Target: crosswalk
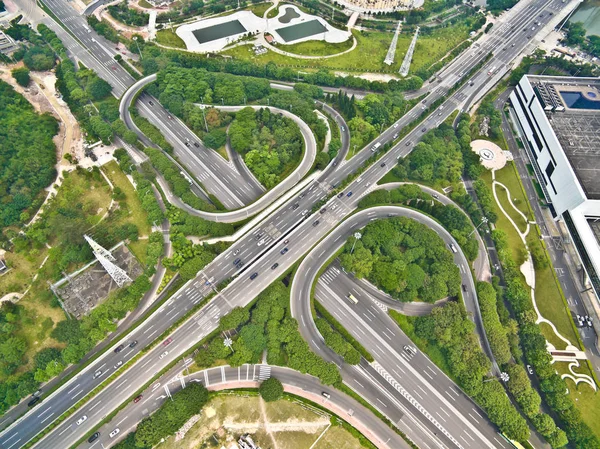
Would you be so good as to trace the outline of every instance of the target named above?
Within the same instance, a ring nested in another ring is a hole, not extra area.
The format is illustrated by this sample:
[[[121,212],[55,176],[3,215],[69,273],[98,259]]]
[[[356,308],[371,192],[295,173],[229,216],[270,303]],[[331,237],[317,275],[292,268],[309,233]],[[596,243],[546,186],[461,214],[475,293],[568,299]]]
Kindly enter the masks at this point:
[[[270,366],[260,365],[259,370],[258,379],[261,381],[268,380],[271,376],[271,368]]]
[[[340,270],[336,267],[330,267],[329,269],[324,272],[320,279],[328,285],[335,280],[336,277],[340,274]]]

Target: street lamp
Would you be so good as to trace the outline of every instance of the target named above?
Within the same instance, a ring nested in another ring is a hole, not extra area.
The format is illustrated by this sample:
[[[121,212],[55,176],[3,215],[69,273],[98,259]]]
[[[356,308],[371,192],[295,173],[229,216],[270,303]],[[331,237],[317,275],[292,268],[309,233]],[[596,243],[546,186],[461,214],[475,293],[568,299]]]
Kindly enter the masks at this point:
[[[360,232],[355,232],[353,236],[355,239],[351,251],[351,255],[353,252],[354,248],[357,241],[361,239],[362,235]]]
[[[140,50],[138,42],[138,36],[133,36],[133,40],[136,42],[136,46],[138,50],[138,54],[139,54],[141,60],[143,60],[143,57]]]
[[[480,224],[466,237],[469,238],[482,224],[487,223],[488,223],[489,219],[487,217],[483,216],[481,221]]]

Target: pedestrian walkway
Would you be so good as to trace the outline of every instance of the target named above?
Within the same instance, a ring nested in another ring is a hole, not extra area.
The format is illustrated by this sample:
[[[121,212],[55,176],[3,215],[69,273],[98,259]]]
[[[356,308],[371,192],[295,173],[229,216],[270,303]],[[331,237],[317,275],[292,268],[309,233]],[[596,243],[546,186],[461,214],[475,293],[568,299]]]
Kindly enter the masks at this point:
[[[531,254],[527,245],[526,238],[531,229],[530,224],[535,224],[535,222],[530,223],[526,216],[515,206],[511,198],[510,191],[506,186],[495,179],[495,170],[492,170],[492,189],[495,202],[502,213],[515,229],[527,251],[527,257],[524,263],[520,266],[520,270],[524,277],[527,284],[530,288],[530,293],[533,306],[537,316],[536,324],[545,323],[550,327],[556,336],[566,344],[566,349],[558,351],[550,342],[546,341],[546,345],[548,352],[552,355],[553,362],[569,362],[569,370],[571,374],[562,374],[562,378],[568,378],[574,381],[576,385],[582,382],[589,384],[595,390],[597,389],[595,382],[590,376],[578,373],[573,370],[574,367],[579,367],[579,360],[587,358],[586,354],[562,335],[551,321],[543,317],[536,302],[535,293],[535,271]],[[505,189],[510,206],[525,220],[526,226],[525,231],[521,231],[518,226],[502,205],[498,197],[497,187],[499,186]]]

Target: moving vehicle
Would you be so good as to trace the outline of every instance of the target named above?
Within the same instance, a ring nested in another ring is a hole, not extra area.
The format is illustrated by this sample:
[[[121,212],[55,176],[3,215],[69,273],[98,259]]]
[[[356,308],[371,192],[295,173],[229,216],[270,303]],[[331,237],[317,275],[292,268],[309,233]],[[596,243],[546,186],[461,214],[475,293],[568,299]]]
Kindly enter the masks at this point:
[[[352,195],[352,191],[351,191],[349,192],[348,192],[346,196],[349,197],[353,196]]]
[[[99,432],[96,432],[87,439],[88,443],[92,443],[94,441],[99,438],[100,434]]]
[[[240,250],[239,248],[233,251],[233,255],[236,256],[238,253],[239,255]]]
[[[122,366],[123,365],[123,361],[121,360],[122,361],[118,361],[117,364],[114,365],[114,369],[116,370]]]
[[[149,103],[152,107],[154,105],[153,101],[149,101]]]
[[[415,347],[408,345],[404,345],[403,350],[409,354],[409,355],[413,355],[413,356],[417,354],[417,351]]]
[[[294,205],[293,203],[292,210],[296,210],[299,206],[299,203],[295,203]]]
[[[102,370],[99,370],[95,372],[93,376],[94,379],[98,378],[102,376],[103,372]]]
[[[527,370],[530,375],[533,375],[533,370],[531,366],[532,365],[527,365]]]
[[[258,275],[258,272],[254,272],[250,277],[250,280],[254,280]]]
[[[242,261],[240,260],[242,259],[238,258],[234,260],[233,265],[237,265]]]
[[[120,430],[119,428],[115,428],[111,433],[110,431],[109,437],[112,438],[118,434],[119,434]]]
[[[133,341],[129,344],[130,349],[131,348],[132,348],[136,346],[138,342],[136,341],[138,340],[135,340]]]
[[[271,268],[272,270],[276,269],[279,265],[280,264],[276,263],[272,265]]]
[[[326,392],[322,392],[322,396],[328,399],[330,399],[331,395],[330,394]]]
[[[340,198],[344,196],[344,192],[340,192],[337,196],[337,198]]]
[[[385,167],[386,165],[385,161],[384,163],[383,161],[380,165],[380,167]]]
[[[287,240],[284,240],[283,244],[288,244],[289,243],[289,239],[285,239]]]
[[[449,246],[451,250],[453,253],[457,253],[457,249],[453,243],[450,243]]]
[[[172,338],[171,337],[167,338],[163,343],[163,346],[167,346],[172,342]]]
[[[114,353],[118,353],[122,351],[124,349],[124,345],[123,344],[119,345],[116,349],[115,347]]]
[[[463,292],[467,292],[467,288],[465,284],[462,284],[462,288]]]
[[[488,76],[492,76],[490,75],[494,74],[495,70],[496,70],[496,66],[493,66],[488,72]]]
[[[287,253],[288,252],[288,248],[286,247],[284,248],[280,251],[281,256],[282,255],[283,255]]]
[[[373,152],[377,151],[378,148],[381,147],[381,143],[379,142],[378,142],[374,144],[372,148],[371,146],[371,151]]]
[[[168,351],[166,351],[162,353],[159,358],[162,359],[168,355]]]
[[[36,396],[34,396],[27,404],[28,407],[33,407],[36,403],[40,401],[40,397]]]
[[[136,403],[140,401],[143,397],[143,395],[141,394],[139,395],[135,398],[134,398],[133,402]]]
[[[358,302],[358,301],[350,292],[347,296],[347,298],[355,304],[359,303]]]
[[[317,220],[313,222],[312,225],[313,227],[317,226],[320,222],[321,221]]]
[[[323,208],[320,210],[320,214],[324,214],[325,213],[327,209],[325,208]]]
[[[83,415],[83,416],[79,418],[76,422],[76,425],[80,425],[87,420],[87,416],[85,415]]]

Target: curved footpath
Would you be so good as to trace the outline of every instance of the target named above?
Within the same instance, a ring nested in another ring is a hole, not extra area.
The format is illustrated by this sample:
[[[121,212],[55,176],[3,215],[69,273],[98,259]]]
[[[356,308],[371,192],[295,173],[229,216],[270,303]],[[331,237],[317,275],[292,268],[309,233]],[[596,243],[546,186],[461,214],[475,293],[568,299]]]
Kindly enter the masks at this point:
[[[211,391],[229,390],[243,388],[258,388],[261,382],[270,377],[275,377],[283,383],[285,391],[311,401],[328,410],[346,421],[360,432],[377,447],[383,449],[409,449],[408,444],[395,432],[365,407],[352,398],[332,388],[323,386],[317,378],[285,367],[265,365],[244,365],[238,368],[227,366],[220,366],[185,375],[185,367],[191,360],[180,363],[143,392],[142,406],[130,403],[108,422],[98,429],[101,437],[96,441],[103,447],[108,447],[125,438],[129,432],[133,431],[141,420],[159,408],[167,399],[167,387],[171,395],[190,382],[200,382]],[[119,438],[110,438],[108,434],[119,427]],[[330,398],[323,397],[321,392],[329,392]],[[85,442],[78,447],[89,448],[89,444]]]
[[[354,310],[367,306],[361,303],[353,306],[347,301],[343,304],[344,309],[337,308],[343,316],[338,318],[342,323],[365,348],[375,356],[376,361],[370,365],[363,359],[359,368],[347,365],[339,357],[323,344],[323,340],[314,323],[311,311],[311,289],[321,268],[344,244],[347,238],[354,232],[375,219],[391,216],[402,216],[413,219],[431,228],[448,244],[453,243],[459,250],[454,256],[461,273],[462,282],[467,290],[463,295],[466,308],[475,317],[482,345],[487,353],[491,353],[482,326],[475,294],[475,287],[466,258],[453,238],[441,225],[431,218],[415,210],[393,206],[383,206],[358,212],[343,222],[308,253],[298,268],[292,284],[291,293],[291,315],[299,321],[301,334],[314,352],[327,360],[335,361],[340,366],[344,382],[356,389],[368,400],[376,406],[376,399],[359,383],[357,387],[356,372],[360,370],[373,377],[369,372],[374,369],[391,384],[398,386],[414,400],[414,395],[420,395],[418,386],[428,385],[428,380],[419,375],[415,376],[403,376],[396,374],[395,378],[390,374],[396,367],[390,349],[381,353],[381,346],[386,347],[382,334],[393,333],[397,335],[391,342],[392,348],[398,348],[402,343],[402,338],[408,345],[411,341],[393,325],[389,326],[383,323],[375,330],[371,328],[370,322],[373,318],[366,316],[365,326],[361,326],[360,318]],[[472,427],[483,427],[479,423],[465,426],[469,407],[475,406],[468,397],[460,397],[466,401],[462,406],[462,413],[453,408],[459,406],[457,398],[453,404],[443,404],[452,411],[453,418],[445,417],[447,422],[442,422],[421,409],[426,408],[431,413],[440,406],[440,396],[434,392],[433,396],[425,396],[421,399],[424,406],[419,405],[413,412],[420,421],[420,425],[433,430],[427,436],[437,443],[439,438],[446,438],[442,444],[447,445],[454,442],[459,433],[467,429],[476,434]],[[415,434],[415,429],[411,422],[400,421],[397,426],[419,445],[418,440],[424,438],[422,432]],[[495,428],[488,422],[485,427],[486,435],[482,437],[478,447],[497,447],[488,445]],[[428,359],[422,357],[420,373],[427,367],[437,373],[433,378],[437,381],[445,377]],[[388,416],[388,408],[378,409],[394,422],[398,420]],[[371,310],[365,311],[374,317],[373,312],[377,312],[377,307],[371,306]],[[391,321],[385,312],[380,319]],[[453,388],[459,390],[450,380],[446,378]],[[372,335],[367,335],[364,331],[369,331]],[[356,334],[359,328],[361,335]],[[335,314],[334,309],[328,311]],[[325,293],[334,294],[330,291]]]
[[[169,201],[173,204],[185,210],[189,213],[207,220],[220,222],[233,223],[243,220],[258,213],[293,187],[306,176],[312,167],[317,153],[317,146],[315,138],[307,124],[297,116],[285,110],[267,106],[253,106],[254,109],[269,108],[295,121],[299,127],[304,139],[305,147],[304,157],[296,169],[276,186],[253,203],[239,209],[227,212],[210,212],[200,211],[191,207],[172,194],[166,183],[159,177],[159,181]],[[121,117],[128,127],[140,135],[143,135],[133,122],[129,110],[134,97],[143,88],[157,79],[155,74],[137,81],[123,96],[119,107]],[[338,124],[343,123],[344,131],[341,132],[344,151],[340,151],[335,160],[331,162],[324,172],[328,173],[345,155],[349,146],[349,132],[342,117],[338,114],[333,118]],[[238,111],[248,106],[216,106],[218,109],[231,112]],[[324,110],[330,112],[335,110],[328,107]]]

